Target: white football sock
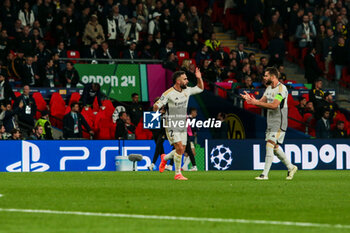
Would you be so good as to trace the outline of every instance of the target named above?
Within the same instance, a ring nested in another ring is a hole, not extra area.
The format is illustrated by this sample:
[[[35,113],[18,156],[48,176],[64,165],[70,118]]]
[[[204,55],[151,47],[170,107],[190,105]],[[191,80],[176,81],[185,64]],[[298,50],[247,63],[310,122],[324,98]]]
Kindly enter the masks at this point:
[[[175,150],[173,150],[167,154],[164,158],[165,161],[167,161],[174,158],[174,156]]]
[[[274,149],[274,153],[281,161],[287,168],[289,171],[293,168],[293,164],[291,164],[291,163],[287,158],[285,154],[279,146],[278,148]]]
[[[267,177],[268,177],[268,174],[272,164],[274,154],[273,151],[274,145],[270,143],[267,143],[266,146],[266,152],[265,163],[264,170],[262,174]]]
[[[176,175],[181,173],[181,163],[182,155],[180,155],[175,152],[174,157],[175,173]]]

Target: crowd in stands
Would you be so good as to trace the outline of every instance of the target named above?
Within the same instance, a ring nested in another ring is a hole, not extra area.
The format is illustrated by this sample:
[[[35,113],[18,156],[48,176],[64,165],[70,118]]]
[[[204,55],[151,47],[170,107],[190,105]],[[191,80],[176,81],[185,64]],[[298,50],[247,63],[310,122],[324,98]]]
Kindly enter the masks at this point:
[[[332,78],[347,87],[347,67],[349,63],[348,26],[348,1],[266,1],[242,1],[218,0],[210,1],[140,0],[40,0],[17,1],[3,0],[0,7],[0,78],[1,88],[0,99],[5,100],[2,104],[3,112],[9,111],[7,119],[17,115],[19,121],[31,126],[30,133],[35,126],[34,135],[40,134],[40,128],[34,125],[34,118],[39,119],[34,100],[26,94],[29,87],[76,87],[80,78],[74,67],[74,62],[61,60],[61,58],[90,58],[89,63],[114,63],[113,58],[138,59],[161,59],[164,67],[173,71],[181,69],[185,71],[192,85],[195,85],[195,67],[199,66],[206,84],[206,89],[211,90],[215,88],[214,83],[232,83],[232,87],[250,89],[266,87],[263,78],[265,68],[269,66],[278,66],[281,76],[279,81],[288,83],[283,64],[285,58],[299,62],[305,69],[305,77],[308,83],[313,83],[321,76]],[[96,138],[96,133],[83,112],[91,112],[84,107],[94,105],[85,90],[82,99],[82,111],[75,102],[69,104],[59,117],[67,127],[63,127],[65,138],[84,136],[84,129]],[[225,29],[234,29],[237,35],[246,36],[249,44],[258,43],[263,50],[267,49],[268,54],[257,60],[253,52],[247,53],[244,43],[240,43],[232,50],[225,46],[218,40],[214,31],[214,22],[222,23]],[[124,122],[121,132],[115,133],[115,138],[128,137],[138,128],[133,111],[118,109],[113,122]],[[12,92],[8,80],[14,85],[23,87],[23,94],[17,98]],[[318,121],[325,118],[313,114],[316,129]],[[315,102],[309,97],[316,111],[320,110]],[[98,96],[98,107],[104,105]],[[348,122],[344,119],[345,128],[349,131]],[[97,93],[92,86],[86,88]],[[138,100],[131,105],[137,108]],[[5,132],[10,133],[6,126],[4,122]],[[45,126],[41,125],[42,131],[46,131]],[[13,100],[13,105],[7,106]]]

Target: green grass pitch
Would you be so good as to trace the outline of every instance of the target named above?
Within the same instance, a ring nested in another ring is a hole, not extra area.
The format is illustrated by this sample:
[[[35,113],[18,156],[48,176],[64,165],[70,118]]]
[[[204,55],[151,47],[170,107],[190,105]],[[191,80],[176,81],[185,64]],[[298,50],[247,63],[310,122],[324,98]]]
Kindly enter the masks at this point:
[[[19,233],[63,232],[86,233],[123,232],[167,233],[178,232],[186,233],[220,232],[250,233],[255,232],[263,233],[268,232],[327,233],[350,232],[350,171],[298,171],[293,181],[285,181],[286,171],[271,171],[268,181],[255,181],[254,177],[259,175],[259,171],[214,171],[210,172],[185,172],[184,175],[188,177],[189,181],[175,181],[173,172],[166,172],[162,174],[158,172],[94,172],[0,173],[0,233]],[[158,219],[142,219],[99,216],[91,216],[62,214],[7,212],[3,209],[24,209],[129,214],[207,218],[264,220],[266,224],[260,224],[252,222],[238,223]],[[281,224],[273,225],[270,221],[304,222],[319,224],[340,224],[343,228],[327,227],[323,225],[307,226],[285,225]]]

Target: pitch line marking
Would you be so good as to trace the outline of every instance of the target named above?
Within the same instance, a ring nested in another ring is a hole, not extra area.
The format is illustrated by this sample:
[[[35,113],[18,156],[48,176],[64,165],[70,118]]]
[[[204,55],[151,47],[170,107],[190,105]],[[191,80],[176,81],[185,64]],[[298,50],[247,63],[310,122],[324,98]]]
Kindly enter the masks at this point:
[[[328,228],[350,229],[350,225],[334,224],[311,223],[307,222],[278,221],[260,220],[236,219],[215,218],[189,217],[169,216],[147,215],[130,214],[110,213],[87,212],[73,211],[44,210],[34,209],[22,209],[4,208],[0,208],[0,212],[11,212],[28,213],[47,214],[68,215],[89,216],[106,217],[127,218],[140,219],[173,220],[189,221],[204,222],[211,222],[234,223],[252,224],[273,225],[279,225],[290,226],[305,227]]]

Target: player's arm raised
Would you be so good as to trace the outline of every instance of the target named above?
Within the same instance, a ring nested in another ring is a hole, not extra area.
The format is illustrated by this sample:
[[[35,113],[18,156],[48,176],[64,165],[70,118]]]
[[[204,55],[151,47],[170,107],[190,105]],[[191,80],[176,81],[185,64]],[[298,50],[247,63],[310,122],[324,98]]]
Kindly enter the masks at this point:
[[[203,82],[201,73],[199,68],[197,66],[195,73],[195,75],[197,79],[197,85],[200,89],[204,90],[204,84]]]

